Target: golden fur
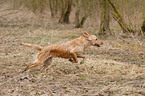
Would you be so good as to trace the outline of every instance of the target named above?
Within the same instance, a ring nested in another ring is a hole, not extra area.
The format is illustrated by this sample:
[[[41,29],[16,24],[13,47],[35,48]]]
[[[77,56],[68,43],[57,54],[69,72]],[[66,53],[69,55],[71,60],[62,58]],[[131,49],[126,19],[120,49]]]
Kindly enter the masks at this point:
[[[76,58],[83,58],[83,61],[80,63],[83,63],[85,58],[85,56],[81,54],[88,46],[95,46],[100,47],[101,43],[102,44],[104,43],[98,39],[95,35],[91,35],[86,32],[83,35],[77,38],[62,44],[57,44],[51,45],[44,47],[40,47],[42,46],[32,44],[24,43],[20,43],[21,45],[29,47],[32,47],[38,50],[39,50],[39,52],[37,56],[37,61],[36,59],[35,63],[28,65],[26,69],[24,71],[28,70],[29,69],[38,65],[44,64],[42,68],[41,69],[41,70],[46,68],[51,64],[53,56],[54,57],[69,58],[69,61],[74,63],[78,63],[78,59]]]

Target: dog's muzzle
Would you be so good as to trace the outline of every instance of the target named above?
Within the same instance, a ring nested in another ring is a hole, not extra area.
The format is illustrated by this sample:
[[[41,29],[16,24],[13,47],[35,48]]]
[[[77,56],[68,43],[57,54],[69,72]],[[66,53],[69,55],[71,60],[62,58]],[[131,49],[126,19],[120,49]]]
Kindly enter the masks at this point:
[[[100,47],[100,45],[99,44],[95,44],[95,46]]]

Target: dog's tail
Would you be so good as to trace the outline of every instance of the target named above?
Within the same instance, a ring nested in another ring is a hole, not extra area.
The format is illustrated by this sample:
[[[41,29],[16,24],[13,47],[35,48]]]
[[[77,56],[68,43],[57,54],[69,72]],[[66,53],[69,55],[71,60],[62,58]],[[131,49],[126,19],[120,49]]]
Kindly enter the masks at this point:
[[[41,51],[43,47],[42,47],[38,45],[26,43],[19,42],[20,45],[22,45],[26,47],[30,47],[38,50]]]

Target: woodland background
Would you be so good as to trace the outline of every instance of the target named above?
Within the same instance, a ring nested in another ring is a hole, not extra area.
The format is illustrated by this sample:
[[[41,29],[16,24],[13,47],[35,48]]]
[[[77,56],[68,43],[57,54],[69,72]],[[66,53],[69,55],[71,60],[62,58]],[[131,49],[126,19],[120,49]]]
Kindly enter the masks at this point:
[[[124,95],[135,96],[145,96],[145,82],[145,36],[144,38],[145,30],[145,0],[0,0],[0,90],[0,95],[3,96],[17,95],[24,96],[30,95],[43,96],[89,96],[93,95],[100,96],[120,96]],[[51,66],[47,70],[40,72],[38,67],[32,69],[24,73],[20,72],[25,69],[26,66],[34,61],[37,51],[33,49],[21,47],[17,42],[24,42],[36,44],[43,46],[47,46],[47,45],[63,43],[67,41],[79,37],[86,31],[91,34],[97,35],[97,37],[105,43],[99,48],[93,47],[88,48],[83,54],[88,58],[84,64],[73,64],[65,59],[55,58]]]

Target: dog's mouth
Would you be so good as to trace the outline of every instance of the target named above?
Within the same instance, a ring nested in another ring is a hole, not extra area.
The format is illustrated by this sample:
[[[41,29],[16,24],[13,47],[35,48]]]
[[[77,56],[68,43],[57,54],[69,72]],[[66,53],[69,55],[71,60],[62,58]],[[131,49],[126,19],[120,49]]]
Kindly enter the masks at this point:
[[[95,46],[100,47],[102,47],[98,44],[95,44]]]

